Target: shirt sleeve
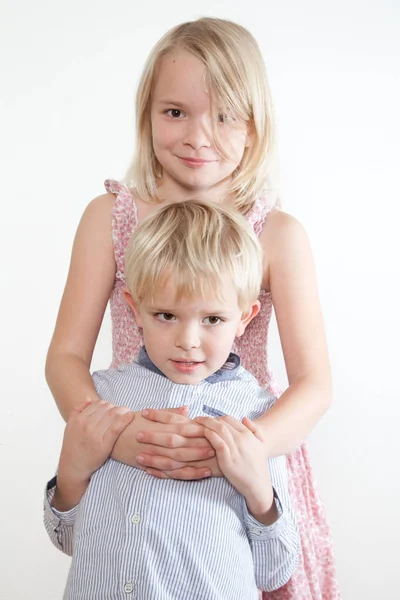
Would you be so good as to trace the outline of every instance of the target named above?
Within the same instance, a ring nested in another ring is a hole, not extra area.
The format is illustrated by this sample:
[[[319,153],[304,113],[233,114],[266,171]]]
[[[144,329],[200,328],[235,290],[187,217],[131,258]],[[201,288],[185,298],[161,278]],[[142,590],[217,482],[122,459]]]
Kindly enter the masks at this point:
[[[279,517],[273,524],[268,526],[259,522],[249,513],[244,498],[244,519],[253,557],[256,583],[259,589],[266,591],[272,591],[281,587],[288,581],[297,567],[299,552],[299,537],[288,490],[287,479],[286,458],[282,456],[268,460],[271,480],[273,486],[275,503],[279,513]]]
[[[44,498],[44,524],[50,539],[57,549],[72,557],[73,548],[74,528],[78,507],[79,505],[65,512],[61,512],[52,507],[51,504],[56,490],[57,478],[55,477],[47,483]]]

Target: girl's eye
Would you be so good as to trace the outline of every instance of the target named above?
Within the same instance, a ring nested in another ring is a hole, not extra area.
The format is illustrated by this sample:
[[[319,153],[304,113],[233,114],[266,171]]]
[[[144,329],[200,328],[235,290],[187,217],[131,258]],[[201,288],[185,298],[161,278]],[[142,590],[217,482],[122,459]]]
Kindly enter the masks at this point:
[[[169,322],[174,320],[175,318],[175,316],[173,314],[169,313],[157,313],[156,316],[160,321]]]
[[[181,110],[177,109],[170,109],[166,111],[166,113],[167,115],[175,119],[183,118],[185,115]]]
[[[205,324],[210,325],[216,325],[222,321],[221,318],[220,318],[216,316],[209,316],[204,319]]]
[[[227,124],[235,122],[236,120],[232,113],[219,113],[218,116],[218,123],[223,124]]]

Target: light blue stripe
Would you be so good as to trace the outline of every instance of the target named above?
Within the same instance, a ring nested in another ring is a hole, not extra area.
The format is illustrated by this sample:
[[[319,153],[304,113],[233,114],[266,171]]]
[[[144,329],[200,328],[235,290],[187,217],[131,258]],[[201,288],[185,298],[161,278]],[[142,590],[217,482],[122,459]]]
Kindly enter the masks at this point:
[[[284,456],[269,461],[270,477],[282,508],[282,515],[274,525],[267,527],[257,523],[247,512],[244,499],[224,477],[192,482],[156,479],[139,470],[109,459],[93,476],[77,510],[63,514],[51,509],[50,504],[55,489],[47,491],[45,502],[45,525],[51,539],[57,548],[73,557],[64,597],[70,600],[132,599],[139,600],[172,600],[194,598],[198,600],[254,600],[258,598],[257,587],[267,590],[276,589],[288,580],[296,567],[299,543],[287,486],[286,462]],[[177,385],[134,362],[127,367],[95,373],[93,377],[99,395],[106,400],[132,409],[176,407],[185,404],[190,406],[190,417],[202,416],[210,413],[231,415],[238,419],[248,416],[253,419],[264,413],[274,400],[261,389],[252,375],[239,366],[233,379],[195,385]],[[132,522],[134,515],[139,515],[139,523]]]

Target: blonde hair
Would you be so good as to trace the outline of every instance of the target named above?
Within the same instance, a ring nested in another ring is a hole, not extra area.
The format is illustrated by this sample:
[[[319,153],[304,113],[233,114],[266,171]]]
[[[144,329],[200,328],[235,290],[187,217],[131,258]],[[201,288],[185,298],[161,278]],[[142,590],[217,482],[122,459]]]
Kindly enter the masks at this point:
[[[158,67],[162,58],[174,50],[183,50],[191,53],[205,65],[207,70],[207,83],[213,113],[220,113],[221,109],[236,119],[246,122],[253,139],[250,146],[246,148],[240,164],[233,174],[231,191],[236,198],[235,208],[244,213],[250,210],[257,198],[265,191],[268,195],[268,200],[271,205],[276,202],[275,174],[276,162],[276,148],[273,109],[263,58],[254,37],[243,27],[230,21],[213,18],[203,18],[179,25],[167,32],[154,47],[143,70],[136,97],[136,122],[137,140],[134,160],[125,177],[126,185],[135,188],[140,197],[146,200],[157,201],[157,179],[161,173],[161,167],[153,151],[151,124],[151,105]],[[214,128],[214,140],[217,150],[225,157],[225,152],[218,142],[218,135]]]
[[[238,294],[238,305],[241,311],[247,310],[259,295],[262,278],[262,249],[258,238],[244,217],[234,209],[223,208],[208,202],[191,200],[170,204],[158,210],[142,221],[132,235],[125,254],[125,273],[126,283],[134,301],[139,304],[144,298],[155,302],[157,293],[171,278],[176,286],[176,301],[185,298],[205,297],[224,298],[224,288],[227,281],[232,282]]]

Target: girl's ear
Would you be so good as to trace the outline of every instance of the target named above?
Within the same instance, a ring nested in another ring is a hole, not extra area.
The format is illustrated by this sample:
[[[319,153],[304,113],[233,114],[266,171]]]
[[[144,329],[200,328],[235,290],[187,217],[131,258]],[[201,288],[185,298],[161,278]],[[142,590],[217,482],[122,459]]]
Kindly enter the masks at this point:
[[[260,303],[257,299],[248,310],[243,313],[235,335],[235,337],[240,337],[244,332],[247,326],[255,316],[259,313],[260,309]]]
[[[142,324],[141,320],[140,313],[134,302],[131,294],[128,288],[124,288],[123,293],[123,297],[125,301],[131,308],[134,313],[136,322],[139,327],[142,327]]]

